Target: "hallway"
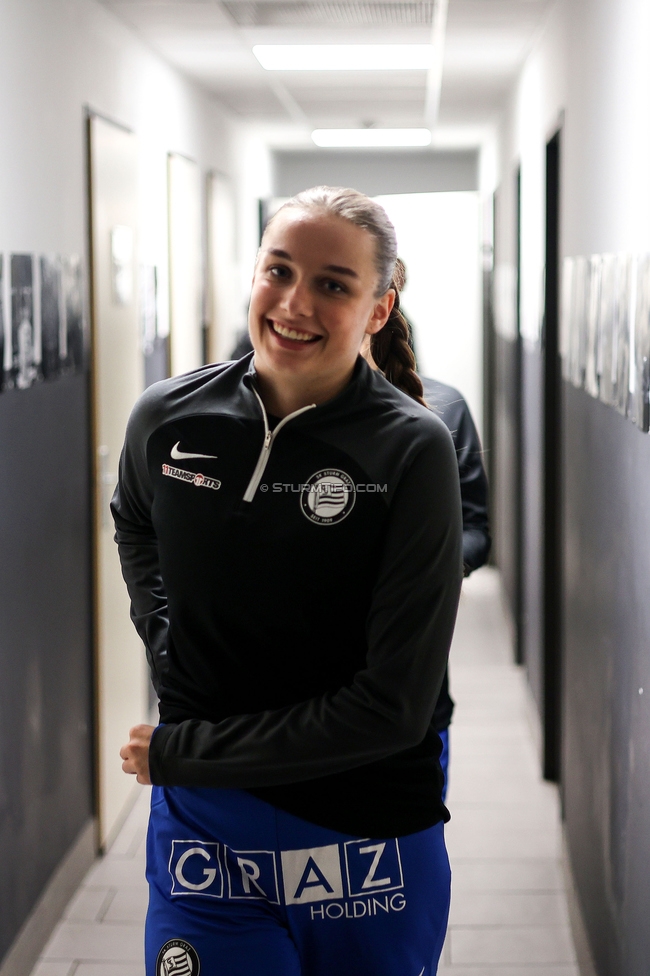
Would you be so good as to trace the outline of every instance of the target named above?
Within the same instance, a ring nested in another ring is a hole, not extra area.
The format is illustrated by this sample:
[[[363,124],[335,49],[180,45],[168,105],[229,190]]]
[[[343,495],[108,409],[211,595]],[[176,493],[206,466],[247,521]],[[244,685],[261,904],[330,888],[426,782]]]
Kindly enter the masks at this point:
[[[449,932],[438,976],[578,976],[568,919],[561,858],[561,837],[556,788],[540,780],[523,673],[511,663],[510,640],[499,597],[497,572],[485,568],[465,582],[452,654],[452,692],[457,702],[453,731],[449,804],[453,815],[447,834],[454,881]],[[142,925],[147,904],[143,873],[148,791],[143,789],[131,814],[107,856],[94,865],[50,941],[31,976],[143,976]]]

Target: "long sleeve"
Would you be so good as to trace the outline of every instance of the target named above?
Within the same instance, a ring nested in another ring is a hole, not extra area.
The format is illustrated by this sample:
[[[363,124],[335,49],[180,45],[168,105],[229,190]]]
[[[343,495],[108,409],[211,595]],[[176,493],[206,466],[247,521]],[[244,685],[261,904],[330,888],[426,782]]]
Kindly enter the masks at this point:
[[[473,571],[483,565],[487,560],[491,546],[488,511],[488,484],[482,458],[482,451],[478,434],[468,407],[463,400],[464,409],[460,414],[458,425],[453,434],[456,446],[459,472],[463,515],[463,560],[466,570]]]
[[[491,546],[489,526],[488,483],[483,461],[483,453],[478,433],[467,402],[458,390],[431,378],[421,376],[426,399],[451,432],[456,450],[461,493],[463,520],[463,559],[466,575],[481,567],[487,560]]]
[[[394,754],[420,743],[428,730],[445,670],[454,625],[462,575],[462,525],[457,463],[451,437],[441,424],[436,425],[402,477],[392,500],[383,551],[367,621],[367,664],[345,688],[278,710],[231,717],[216,723],[192,719],[158,728],[151,742],[150,761],[152,781],[159,785],[201,786],[251,788],[300,782],[350,769]],[[135,614],[139,620],[156,613],[156,602],[149,584],[143,588],[149,595]],[[140,578],[133,568],[135,562],[128,553],[130,579],[136,579],[136,594],[140,592]],[[128,532],[127,545],[136,537]]]
[[[167,666],[167,637],[169,624],[166,596],[160,572],[157,539],[151,521],[152,492],[147,469],[145,452],[148,406],[146,395],[136,407],[129,423],[125,444],[120,460],[118,484],[111,503],[111,508],[116,528],[115,539],[117,543],[123,574],[131,601],[131,618],[144,644],[154,686],[158,692]]]

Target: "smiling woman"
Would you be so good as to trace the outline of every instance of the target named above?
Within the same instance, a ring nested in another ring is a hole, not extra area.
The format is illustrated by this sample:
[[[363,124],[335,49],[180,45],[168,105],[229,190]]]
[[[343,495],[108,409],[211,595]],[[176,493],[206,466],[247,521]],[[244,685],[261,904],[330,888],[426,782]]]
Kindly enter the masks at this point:
[[[449,432],[423,404],[394,281],[396,235],[382,207],[355,191],[318,187],[290,200],[268,224],[254,271],[249,323],[254,352],[238,362],[209,366],[158,384],[141,397],[129,425],[113,507],[124,574],[160,698],[159,728],[138,726],[122,751],[125,771],[154,784],[148,854],[150,901],[146,937],[148,976],[162,976],[170,953],[182,954],[183,972],[258,973],[271,976],[398,976],[435,973],[446,927],[450,879],[442,829],[449,816],[441,800],[440,743],[431,720],[446,664],[461,580],[461,521],[456,458]],[[382,372],[372,370],[358,353],[367,336]],[[409,397],[386,379],[397,374]]]

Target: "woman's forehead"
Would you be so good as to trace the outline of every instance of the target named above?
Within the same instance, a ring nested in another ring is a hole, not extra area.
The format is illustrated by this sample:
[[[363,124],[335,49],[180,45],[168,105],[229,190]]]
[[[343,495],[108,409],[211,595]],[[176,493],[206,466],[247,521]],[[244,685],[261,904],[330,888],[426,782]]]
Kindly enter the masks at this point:
[[[283,250],[291,261],[315,260],[327,263],[340,263],[344,257],[348,263],[353,260],[359,271],[366,270],[374,271],[374,239],[368,231],[341,217],[319,210],[288,207],[279,212],[269,226],[264,236],[263,250]]]

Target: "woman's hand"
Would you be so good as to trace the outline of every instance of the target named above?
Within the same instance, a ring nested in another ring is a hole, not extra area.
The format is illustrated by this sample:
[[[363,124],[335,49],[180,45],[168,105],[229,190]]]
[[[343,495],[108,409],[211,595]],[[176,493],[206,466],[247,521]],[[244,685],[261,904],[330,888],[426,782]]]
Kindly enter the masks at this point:
[[[135,775],[138,783],[144,785],[151,785],[149,770],[149,750],[151,739],[156,727],[148,725],[138,725],[130,729],[130,741],[120,749],[120,755],[123,761],[122,768],[125,773]]]

